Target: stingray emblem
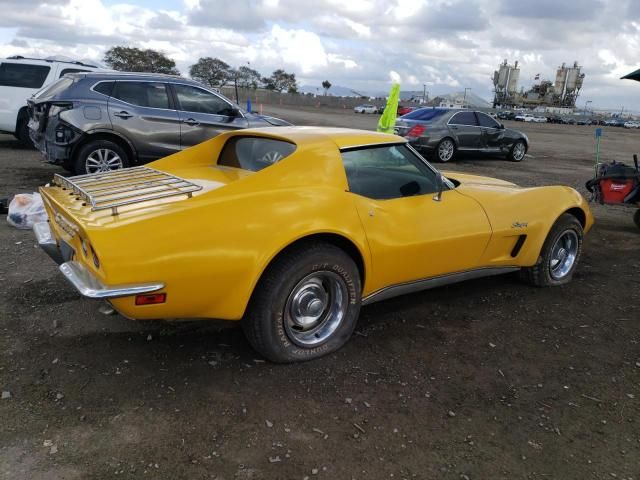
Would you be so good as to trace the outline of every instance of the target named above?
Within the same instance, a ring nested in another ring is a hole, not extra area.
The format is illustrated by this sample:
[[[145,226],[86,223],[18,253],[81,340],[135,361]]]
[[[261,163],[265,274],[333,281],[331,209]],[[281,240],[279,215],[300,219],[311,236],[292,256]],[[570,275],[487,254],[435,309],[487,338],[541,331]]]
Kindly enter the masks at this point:
[[[512,224],[512,228],[525,228],[528,226],[528,222],[515,222]]]

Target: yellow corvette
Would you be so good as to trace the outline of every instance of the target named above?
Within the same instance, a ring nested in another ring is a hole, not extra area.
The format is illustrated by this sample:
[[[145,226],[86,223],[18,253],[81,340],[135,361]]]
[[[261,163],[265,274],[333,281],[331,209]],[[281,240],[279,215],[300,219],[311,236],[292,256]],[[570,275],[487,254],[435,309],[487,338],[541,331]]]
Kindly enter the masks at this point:
[[[583,234],[591,228],[594,219],[585,200],[573,189],[562,186],[522,188],[505,181],[451,172],[439,173],[401,137],[358,130],[306,127],[280,127],[230,132],[143,167],[68,178],[56,175],[51,184],[40,189],[50,220],[33,227],[39,243],[60,265],[61,272],[85,297],[107,299],[120,314],[133,319],[204,318],[240,320],[251,344],[268,359],[278,362],[306,360],[337,350],[347,341],[355,328],[361,305],[457,281],[520,270],[522,278],[539,287],[568,283],[580,258]]]

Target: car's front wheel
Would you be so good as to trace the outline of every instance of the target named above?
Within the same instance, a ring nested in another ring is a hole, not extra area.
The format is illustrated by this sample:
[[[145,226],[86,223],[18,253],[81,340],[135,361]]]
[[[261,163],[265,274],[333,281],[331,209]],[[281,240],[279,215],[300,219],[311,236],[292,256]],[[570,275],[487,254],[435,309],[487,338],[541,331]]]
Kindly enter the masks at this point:
[[[268,269],[256,287],[242,324],[245,333],[252,346],[267,359],[279,363],[311,360],[335,351],[344,345],[350,337],[357,323],[361,300],[361,283],[358,269],[351,257],[338,247],[322,242],[312,242],[295,247],[276,260]]]
[[[509,152],[508,157],[509,160],[515,162],[519,162],[523,160],[526,154],[526,145],[524,141],[520,140],[514,143]]]
[[[554,286],[565,284],[571,280],[581,255],[583,238],[583,228],[577,218],[569,214],[563,214],[552,227],[543,245],[537,264],[531,267],[523,268],[520,273],[523,280],[533,285],[541,287]]]
[[[444,138],[438,145],[436,151],[436,157],[439,162],[447,162],[453,159],[456,150],[455,145],[452,139]]]
[[[112,141],[104,139],[89,142],[80,149],[77,155],[74,166],[76,175],[101,173],[128,167],[130,163],[129,155],[121,146]]]

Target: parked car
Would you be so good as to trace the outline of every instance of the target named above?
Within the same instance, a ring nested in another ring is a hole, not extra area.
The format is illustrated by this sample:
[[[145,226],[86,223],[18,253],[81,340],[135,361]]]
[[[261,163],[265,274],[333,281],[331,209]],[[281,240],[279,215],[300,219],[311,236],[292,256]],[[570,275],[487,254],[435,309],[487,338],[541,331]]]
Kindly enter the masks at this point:
[[[530,114],[523,113],[515,116],[514,119],[515,121],[530,122],[534,122],[534,115]]]
[[[354,107],[354,111],[355,113],[368,114],[373,114],[378,113],[378,109],[379,108],[374,105],[368,104],[363,104],[365,105],[361,105]]]
[[[31,146],[28,127],[27,99],[44,87],[54,82],[67,73],[94,71],[102,70],[96,65],[74,61],[65,61],[57,60],[53,57],[46,59],[27,58],[20,56],[13,56],[8,58],[0,60],[0,132],[12,134],[25,146]]]
[[[605,121],[605,125],[608,126],[619,127],[623,127],[625,123],[625,120],[617,118],[613,118]]]
[[[497,113],[497,118],[503,120],[514,120],[516,115],[515,112],[511,111],[501,111]]]
[[[537,123],[547,123],[547,117],[543,116],[534,116],[532,122]]]
[[[524,158],[529,146],[529,141],[526,135],[518,131],[506,128],[485,113],[468,110],[431,108],[422,108],[404,116],[396,122],[395,132],[409,140],[412,146],[428,156],[432,157],[441,162],[446,162],[452,160],[458,152],[480,152],[504,155],[510,160],[519,162]]]
[[[403,106],[399,105],[397,109],[397,116],[400,117],[405,115],[417,109],[416,108],[416,107],[407,106]]]
[[[509,182],[462,173],[439,173],[400,137],[375,132],[311,127],[283,127],[227,132],[196,147],[140,168],[72,178],[56,175],[51,185],[40,189],[50,221],[34,226],[38,243],[60,263],[60,271],[84,297],[107,299],[118,312],[131,319],[194,318],[239,319],[250,342],[265,358],[277,362],[304,361],[334,352],[349,339],[357,323],[360,306],[414,291],[478,277],[520,271],[523,279],[536,286],[558,286],[570,281],[581,256],[583,235],[594,222],[586,200],[572,188],[561,186],[522,188]]]
[[[225,131],[253,127],[291,125],[285,121],[271,117],[245,112],[222,95],[194,81],[180,77],[167,75],[134,73],[74,73],[66,76],[29,100],[30,132],[33,142],[49,162],[61,165],[77,174],[95,173],[129,167],[163,157],[207,140]]]
[[[640,122],[636,121],[628,121],[623,124],[624,128],[633,128],[635,129],[640,128]]]

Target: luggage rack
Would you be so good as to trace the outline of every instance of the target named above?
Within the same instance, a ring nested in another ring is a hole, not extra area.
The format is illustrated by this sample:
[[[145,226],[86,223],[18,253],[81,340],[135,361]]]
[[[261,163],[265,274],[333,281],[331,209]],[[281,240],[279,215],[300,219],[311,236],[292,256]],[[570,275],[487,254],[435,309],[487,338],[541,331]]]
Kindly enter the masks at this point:
[[[118,207],[164,198],[183,195],[190,199],[193,193],[202,189],[202,187],[186,180],[152,168],[142,166],[101,173],[89,174],[71,177],[64,177],[58,173],[54,175],[53,183],[65,189],[71,189],[70,194],[74,194],[83,199],[91,207],[92,211],[111,209],[112,215],[118,215]]]

